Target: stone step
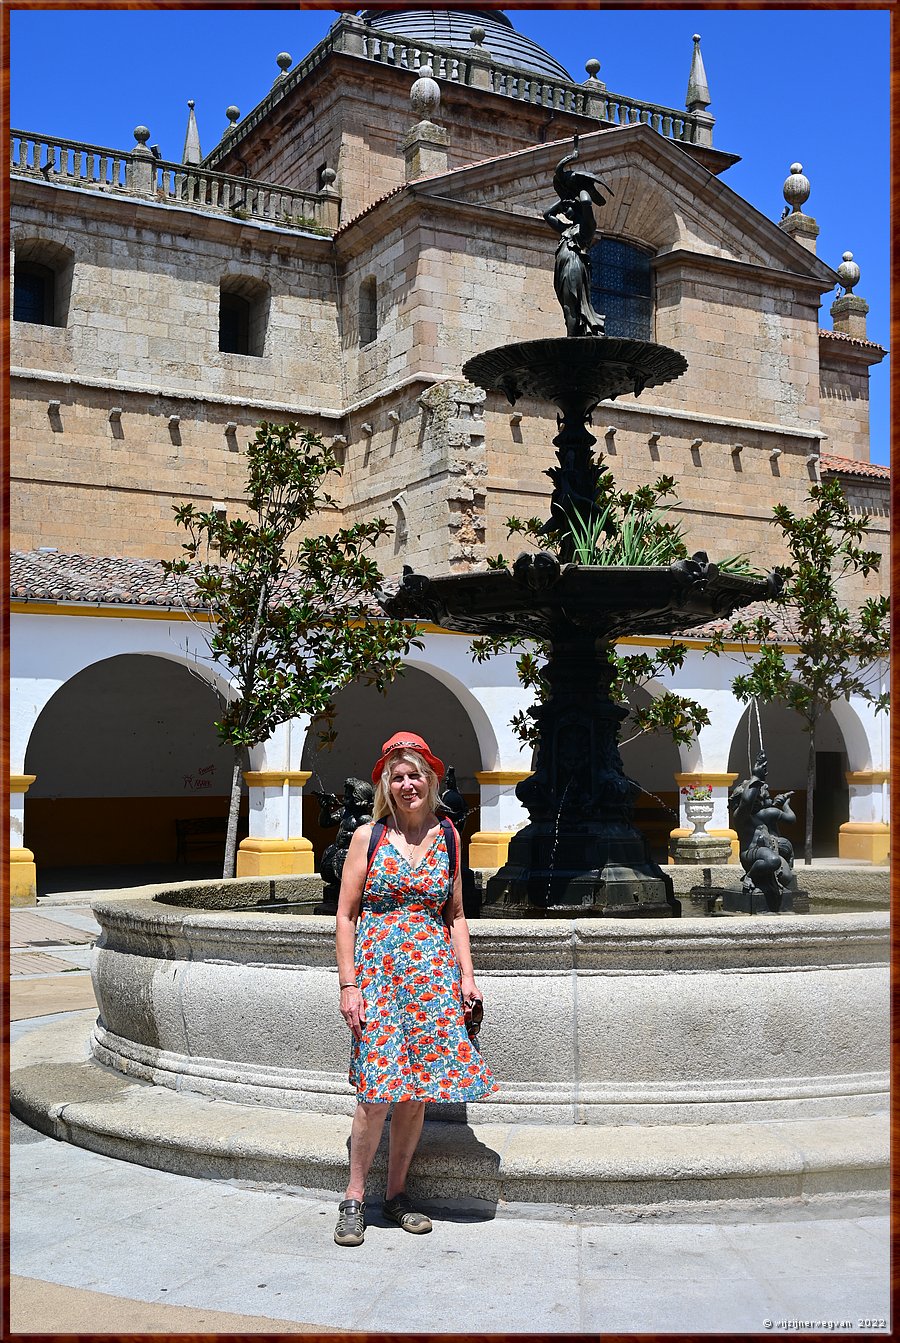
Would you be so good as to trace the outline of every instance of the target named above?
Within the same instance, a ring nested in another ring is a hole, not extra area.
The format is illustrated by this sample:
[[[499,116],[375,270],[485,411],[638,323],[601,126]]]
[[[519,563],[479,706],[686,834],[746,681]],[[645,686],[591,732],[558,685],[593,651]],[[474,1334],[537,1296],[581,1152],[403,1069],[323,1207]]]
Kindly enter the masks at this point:
[[[731,1124],[584,1126],[477,1123],[477,1107],[471,1107],[472,1121],[462,1124],[427,1122],[409,1182],[410,1193],[425,1199],[501,1203],[516,1208],[534,1204],[605,1210],[612,1217],[682,1217],[731,1220],[738,1216],[872,1211],[885,1205],[888,1182],[888,1114]],[[27,1034],[12,1050],[11,1108],[18,1117],[43,1133],[105,1155],[184,1175],[335,1192],[343,1190],[347,1173],[350,1118],[213,1100],[135,1080],[90,1060],[87,1041],[95,1012],[80,1012]],[[382,1149],[374,1166],[373,1185],[379,1186],[385,1165]]]

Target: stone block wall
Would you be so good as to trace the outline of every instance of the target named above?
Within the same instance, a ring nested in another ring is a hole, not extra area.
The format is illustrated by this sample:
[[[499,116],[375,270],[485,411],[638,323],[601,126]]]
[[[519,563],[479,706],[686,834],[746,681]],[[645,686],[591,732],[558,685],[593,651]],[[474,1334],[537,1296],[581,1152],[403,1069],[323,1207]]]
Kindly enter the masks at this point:
[[[74,251],[74,271],[67,329],[16,324],[13,333],[12,363],[73,375],[128,380],[164,379],[167,388],[248,398],[301,399],[308,404],[336,405],[340,378],[334,270],[329,239],[284,232],[194,211],[120,202],[96,193],[69,193],[29,183],[16,183],[17,208],[11,246],[42,240],[67,243]],[[263,356],[225,354],[218,350],[218,310],[221,283],[266,294],[268,323]]]
[[[854,350],[825,336],[820,343],[820,417],[823,429],[828,436],[827,450],[844,457],[865,462],[869,460],[870,447],[869,424],[869,359]]]
[[[509,547],[505,518],[547,514],[555,425],[546,408],[526,401],[514,409],[461,383],[461,369],[470,356],[507,341],[560,336],[564,327],[553,289],[553,236],[538,215],[548,189],[541,172],[516,180],[511,196],[486,170],[455,201],[431,199],[426,190],[397,197],[326,239],[183,210],[17,182],[13,247],[55,246],[74,255],[66,328],[13,323],[13,396],[17,429],[12,462],[13,546],[56,544],[58,548],[153,558],[171,554],[183,539],[172,523],[172,504],[187,498],[240,510],[244,463],[239,451],[261,419],[290,420],[345,441],[343,476],[331,486],[339,510],[315,523],[320,528],[382,515],[397,527],[378,552],[382,568],[470,567]],[[664,169],[672,151],[643,126],[627,132],[645,153],[645,175],[633,172],[614,199],[616,228],[661,252],[656,275],[655,338],[684,352],[690,368],[679,381],[597,408],[593,429],[621,487],[632,489],[665,473],[675,476],[688,545],[718,555],[745,552],[782,563],[768,521],[776,498],[801,508],[821,449],[843,452],[820,420],[820,376],[827,390],[833,364],[819,364],[818,280],[780,270],[729,214],[717,234],[688,207],[683,181],[664,194]],[[261,357],[218,351],[219,285],[223,282],[265,296],[267,328]],[[376,331],[360,338],[360,289],[374,280]],[[841,349],[841,369],[860,380],[859,363]],[[484,192],[495,205],[490,213],[464,197]],[[611,173],[626,151],[611,135]]]
[[[403,137],[417,119],[410,106],[409,93],[417,73],[338,55],[316,69],[274,108],[268,123],[224,153],[216,170],[240,174],[246,170],[251,177],[307,191],[316,190],[318,169],[325,164],[337,171],[345,222],[404,181]],[[449,131],[449,168],[455,168],[542,142],[596,129],[594,120],[464,86],[441,81],[442,102],[434,120]]]
[[[66,327],[12,322],[11,542],[15,549],[50,543],[63,550],[152,558],[168,556],[184,537],[172,523],[172,504],[189,498],[203,505],[218,501],[239,512],[245,467],[242,449],[262,420],[295,421],[328,437],[342,424],[341,366],[331,240],[304,237],[191,212],[114,201],[100,196],[16,183],[18,199],[12,238],[14,267],[16,247],[69,246],[74,256]],[[224,353],[217,348],[221,281],[252,294],[264,289],[265,342],[261,356]]]
[[[242,514],[246,461],[242,449],[252,438],[263,413],[244,404],[212,403],[199,399],[189,402],[162,394],[123,393],[118,389],[30,378],[13,380],[11,414],[15,425],[10,461],[11,545],[16,550],[51,544],[64,552],[157,559],[173,557],[186,537],[173,520],[173,505],[191,500],[203,508],[221,501],[232,515]],[[298,421],[310,429],[323,429],[322,422],[310,417]],[[122,408],[121,420],[110,422],[109,412],[112,405]],[[333,511],[318,523],[323,531],[332,526]],[[48,412],[50,400],[60,400],[59,412]],[[181,418],[177,429],[170,427],[169,415]],[[236,433],[226,432],[228,422],[237,422]]]

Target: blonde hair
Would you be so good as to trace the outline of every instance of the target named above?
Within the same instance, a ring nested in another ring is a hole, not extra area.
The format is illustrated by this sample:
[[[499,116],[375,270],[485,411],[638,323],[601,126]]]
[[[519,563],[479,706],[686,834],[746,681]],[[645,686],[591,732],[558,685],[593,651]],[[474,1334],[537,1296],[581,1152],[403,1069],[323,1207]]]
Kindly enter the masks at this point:
[[[375,788],[373,808],[373,821],[377,822],[389,816],[396,827],[397,821],[390,789],[390,781],[393,768],[398,764],[403,763],[413,765],[428,783],[427,806],[430,812],[435,812],[439,802],[439,780],[437,775],[420,754],[410,749],[398,749],[390,754],[385,763]]]

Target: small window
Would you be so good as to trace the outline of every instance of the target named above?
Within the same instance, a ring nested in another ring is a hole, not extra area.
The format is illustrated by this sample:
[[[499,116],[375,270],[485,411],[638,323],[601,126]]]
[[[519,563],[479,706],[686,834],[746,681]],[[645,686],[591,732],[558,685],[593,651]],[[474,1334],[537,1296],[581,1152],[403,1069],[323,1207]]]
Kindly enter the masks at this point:
[[[377,283],[374,276],[368,276],[361,282],[359,290],[359,335],[360,345],[365,345],[374,341],[377,335]]]
[[[13,316],[16,321],[47,325],[53,325],[55,301],[55,275],[52,269],[39,263],[21,262],[15,268]]]
[[[250,305],[247,299],[223,290],[220,296],[219,325],[219,351],[245,355],[249,354]]]
[[[605,335],[643,340],[652,339],[652,279],[651,254],[616,238],[603,238],[591,248],[591,302],[596,312],[606,314]]]
[[[267,286],[260,281],[249,277],[234,277],[223,283],[220,290],[219,319],[219,340],[218,347],[221,352],[256,357],[260,357],[264,354],[269,312],[269,291]]]
[[[70,248],[51,239],[19,236],[15,241],[12,293],[12,315],[15,322],[62,327],[66,327],[74,273],[74,253]]]

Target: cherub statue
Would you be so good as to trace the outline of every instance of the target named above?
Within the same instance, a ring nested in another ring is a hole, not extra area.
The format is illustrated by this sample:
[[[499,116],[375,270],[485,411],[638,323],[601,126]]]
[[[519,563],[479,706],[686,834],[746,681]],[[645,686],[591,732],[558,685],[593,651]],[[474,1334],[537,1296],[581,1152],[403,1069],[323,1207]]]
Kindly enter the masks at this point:
[[[791,843],[779,834],[779,825],[793,823],[796,818],[789,804],[791,792],[782,793],[772,799],[767,784],[768,763],[765,753],[760,751],[751,777],[738,784],[729,796],[729,805],[740,846],[740,858],[745,874],[743,885],[746,894],[756,889],[762,893],[771,912],[780,912],[784,891],[796,889],[796,877],[793,870],[794,853]]]
[[[345,781],[343,798],[323,793],[316,794],[320,807],[320,824],[326,828],[338,824],[338,830],[334,841],[323,852],[320,869],[324,885],[324,895],[326,899],[336,897],[340,887],[343,867],[353,834],[359,826],[371,820],[374,796],[372,783],[350,777]]]
[[[579,158],[578,137],[574,136],[574,151],[560,160],[554,174],[553,185],[560,199],[544,213],[544,220],[561,236],[556,251],[554,274],[554,287],[565,317],[567,336],[603,336],[605,317],[594,312],[590,299],[590,267],[589,250],[597,232],[592,202],[602,206],[606,201],[601,189],[612,195],[611,190],[594,174],[582,169],[574,171],[567,166]]]

